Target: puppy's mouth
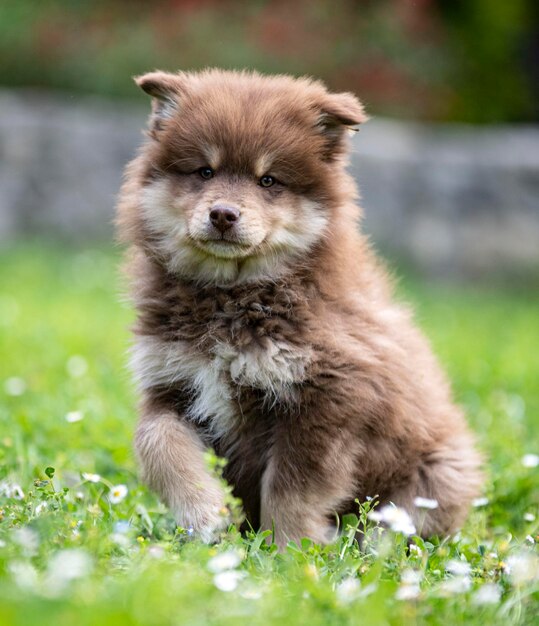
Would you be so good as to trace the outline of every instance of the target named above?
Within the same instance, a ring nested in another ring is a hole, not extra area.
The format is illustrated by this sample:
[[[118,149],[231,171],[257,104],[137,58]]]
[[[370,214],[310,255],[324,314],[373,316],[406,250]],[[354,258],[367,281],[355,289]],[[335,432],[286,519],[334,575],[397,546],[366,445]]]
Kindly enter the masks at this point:
[[[191,238],[191,243],[198,249],[206,253],[218,258],[226,259],[243,258],[252,254],[255,247],[253,244],[241,241],[225,239],[223,236],[222,238],[209,238],[207,239]]]

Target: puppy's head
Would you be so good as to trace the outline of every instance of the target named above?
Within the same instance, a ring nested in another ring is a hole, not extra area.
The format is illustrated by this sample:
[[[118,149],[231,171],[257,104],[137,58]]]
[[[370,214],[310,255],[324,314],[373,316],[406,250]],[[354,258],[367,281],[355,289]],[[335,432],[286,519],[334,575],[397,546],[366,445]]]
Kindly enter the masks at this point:
[[[150,73],[136,79],[137,84],[153,98],[149,129],[150,141],[143,152],[142,196],[139,200],[143,229],[172,272],[207,283],[226,284],[276,277],[310,251],[315,244],[325,237],[331,217],[331,208],[339,199],[339,174],[342,170],[346,129],[365,120],[361,104],[349,93],[330,94],[320,82],[283,76],[265,77],[258,74],[210,70],[199,73]]]

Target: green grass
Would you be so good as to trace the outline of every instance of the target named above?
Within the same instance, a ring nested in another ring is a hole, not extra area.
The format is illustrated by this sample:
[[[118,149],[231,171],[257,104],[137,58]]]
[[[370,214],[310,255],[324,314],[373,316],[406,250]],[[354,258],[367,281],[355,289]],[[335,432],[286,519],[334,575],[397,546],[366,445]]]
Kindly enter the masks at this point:
[[[429,542],[413,539],[417,548],[407,551],[405,538],[388,531],[378,543],[370,525],[362,552],[353,540],[355,520],[351,519],[338,542],[323,549],[307,542],[280,555],[258,534],[243,538],[232,528],[219,546],[204,546],[176,527],[164,508],[138,481],[131,446],[136,400],[125,365],[132,311],[122,303],[117,254],[101,250],[65,251],[41,244],[19,244],[0,254],[0,482],[0,619],[2,625],[231,624],[447,624],[452,623],[533,624],[537,616],[539,595],[539,559],[534,541],[538,536],[539,467],[525,467],[522,456],[539,452],[539,294],[429,285],[406,279],[399,290],[416,305],[417,316],[453,380],[457,399],[464,405],[488,460],[487,505],[475,508],[459,537]],[[216,578],[214,556],[229,551],[242,561]],[[114,505],[109,499],[110,485],[126,484],[128,496]],[[470,573],[451,575],[455,560]],[[84,480],[82,473],[100,474],[100,482]],[[19,485],[25,497],[13,497],[12,485]],[[66,414],[78,411],[80,421],[66,421]],[[414,599],[399,599],[403,587]],[[226,584],[237,587],[230,592],[219,588]]]

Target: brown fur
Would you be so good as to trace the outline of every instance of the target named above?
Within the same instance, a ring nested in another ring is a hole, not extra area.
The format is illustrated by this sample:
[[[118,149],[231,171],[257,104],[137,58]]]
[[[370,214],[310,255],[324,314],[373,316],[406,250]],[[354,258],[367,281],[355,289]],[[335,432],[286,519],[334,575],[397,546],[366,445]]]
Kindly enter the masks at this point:
[[[274,527],[278,544],[308,536],[320,542],[332,538],[334,515],[355,511],[354,499],[375,496],[405,507],[425,535],[454,531],[463,522],[470,502],[481,488],[480,461],[460,410],[452,402],[448,385],[423,337],[415,328],[406,309],[392,302],[391,284],[356,225],[355,188],[345,169],[347,126],[364,122],[362,107],[352,94],[329,94],[322,84],[309,80],[212,70],[194,74],[154,72],[138,79],[138,84],[154,98],[148,141],[128,169],[119,205],[118,222],[121,238],[132,246],[130,272],[138,315],[133,363],[145,399],[135,443],[146,479],[172,509],[179,524],[192,527],[208,540],[223,522],[216,513],[222,505],[222,495],[201,461],[205,445],[228,459],[225,475],[243,501],[246,514],[253,526]],[[222,201],[242,212],[239,223],[222,235],[212,229],[207,213]],[[417,512],[412,500],[418,496],[437,499],[438,509]],[[266,173],[279,182],[266,190],[256,183]],[[211,180],[203,180],[196,171],[210,165],[216,173]]]

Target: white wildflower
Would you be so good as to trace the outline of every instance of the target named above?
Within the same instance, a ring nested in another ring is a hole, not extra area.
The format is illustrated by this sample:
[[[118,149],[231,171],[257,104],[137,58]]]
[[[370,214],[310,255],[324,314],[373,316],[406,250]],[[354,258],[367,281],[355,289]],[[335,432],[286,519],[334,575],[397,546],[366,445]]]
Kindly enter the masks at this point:
[[[26,388],[26,382],[22,378],[18,377],[11,377],[6,379],[4,383],[4,389],[6,394],[12,396],[21,396],[25,392]]]
[[[217,573],[237,568],[243,559],[243,555],[239,551],[230,549],[211,558],[207,565],[208,569],[213,573]]]
[[[73,423],[81,421],[84,417],[84,414],[80,411],[69,411],[65,416],[65,421],[69,423]]]
[[[402,572],[401,577],[401,583],[406,584],[419,584],[422,579],[422,575],[419,571],[409,568],[407,568]]]
[[[492,583],[486,583],[481,586],[474,594],[472,598],[472,602],[477,605],[497,604],[500,600],[502,591],[499,585]]]
[[[400,585],[394,597],[399,600],[412,600],[418,598],[420,594],[420,589],[419,585]]]
[[[99,474],[89,473],[82,473],[82,478],[86,481],[94,483],[97,483],[101,481],[101,477]]]
[[[535,454],[527,454],[522,457],[521,462],[524,467],[529,468],[534,468],[538,466],[539,466],[539,455]]]
[[[527,535],[525,539],[525,541],[531,545],[533,545],[535,544],[535,540],[534,539],[531,535]]]
[[[6,480],[0,482],[0,495],[10,498],[19,499],[19,500],[24,499],[25,495],[20,485],[16,483],[13,483]]]
[[[15,561],[9,564],[8,568],[16,584],[23,589],[32,589],[37,585],[38,579],[38,573],[34,566],[27,562]]]
[[[528,552],[523,552],[510,556],[507,560],[507,566],[506,570],[513,584],[519,586],[533,581],[539,578],[539,558],[534,553]]]
[[[479,497],[472,500],[472,506],[477,508],[487,506],[490,500],[486,497]]]
[[[416,599],[420,594],[420,583],[422,578],[422,574],[419,571],[408,568],[401,573],[401,583],[395,595],[396,599],[401,600],[409,600]]]
[[[221,591],[226,592],[230,592],[236,589],[239,583],[245,576],[245,572],[241,572],[236,570],[227,570],[219,572],[215,575],[213,580],[216,587]]]
[[[456,576],[468,576],[471,571],[471,566],[466,561],[458,560],[451,560],[447,562],[445,567],[446,571]]]
[[[399,532],[407,535],[411,535],[417,532],[409,515],[405,510],[394,505],[390,504],[382,507],[380,510],[369,512],[368,517],[374,521],[386,524],[395,532]]]
[[[410,553],[413,554],[418,555],[416,556],[420,557],[423,555],[423,552],[420,547],[415,544],[411,544],[409,547]]]
[[[528,512],[524,514],[523,519],[528,522],[532,522],[535,521],[536,517],[533,513],[529,512]]]
[[[348,577],[339,583],[336,588],[336,593],[338,600],[342,603],[348,603],[354,600],[358,595],[360,588],[360,583],[358,579],[352,577]]]
[[[122,484],[118,484],[111,488],[109,496],[109,500],[112,504],[116,504],[124,500],[128,493],[128,489],[126,485]]]
[[[450,595],[464,593],[468,591],[471,587],[471,578],[468,576],[455,576],[451,578],[446,580],[441,584],[440,589],[442,595]]]
[[[40,515],[41,513],[47,509],[48,505],[46,501],[42,501],[44,502],[40,502],[35,508],[34,512],[36,516]]]
[[[414,500],[414,504],[417,508],[428,509],[434,509],[438,508],[439,504],[437,500],[418,496]]]
[[[14,541],[23,548],[24,553],[28,556],[33,556],[37,553],[39,545],[39,536],[35,530],[27,527],[22,527],[15,530],[13,534]]]
[[[74,378],[78,378],[84,376],[88,369],[88,365],[86,359],[79,355],[72,355],[68,360],[66,366],[67,371],[70,376]]]
[[[165,551],[163,547],[158,545],[151,545],[148,550],[148,554],[154,559],[162,559],[165,555]]]
[[[61,592],[71,581],[85,577],[92,571],[93,563],[91,556],[84,550],[75,548],[62,550],[54,554],[49,561],[47,574],[47,578],[49,582],[49,589],[53,595],[58,592]]]

